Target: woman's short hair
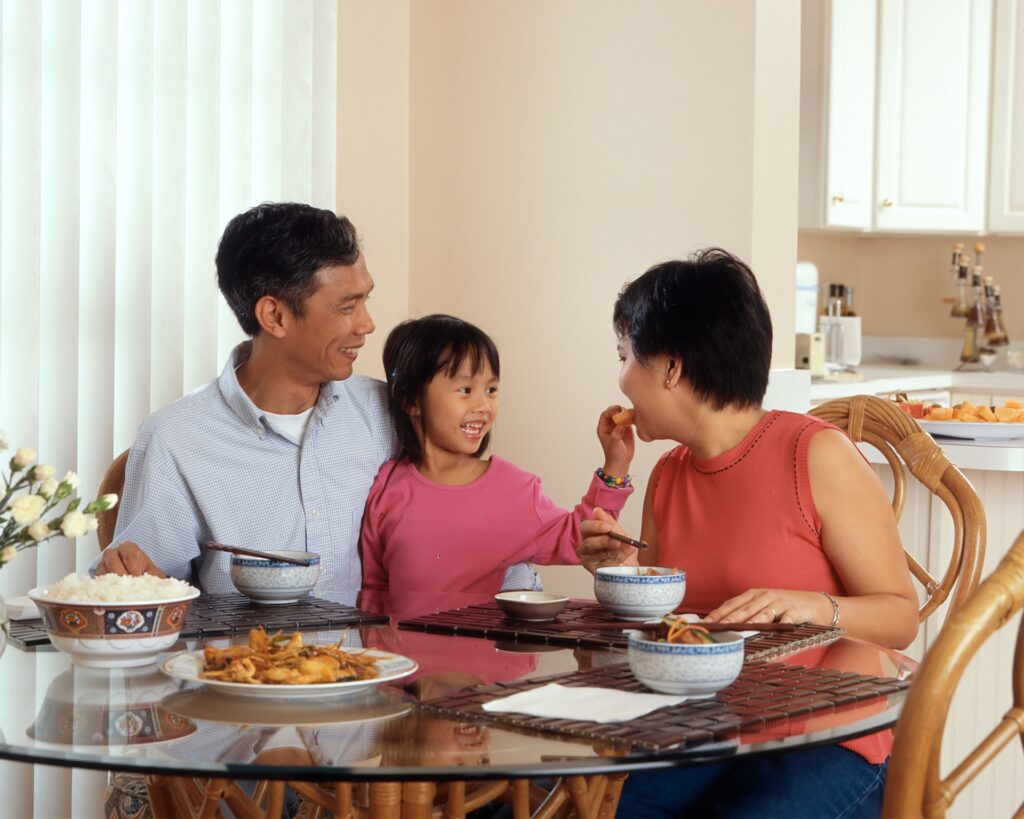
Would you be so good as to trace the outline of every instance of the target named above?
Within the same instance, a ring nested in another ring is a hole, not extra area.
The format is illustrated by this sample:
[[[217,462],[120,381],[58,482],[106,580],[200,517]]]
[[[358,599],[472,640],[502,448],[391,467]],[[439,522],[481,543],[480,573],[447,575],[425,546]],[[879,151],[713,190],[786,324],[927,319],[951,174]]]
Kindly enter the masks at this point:
[[[388,384],[389,407],[403,454],[417,464],[423,459],[423,451],[420,436],[425,429],[427,411],[423,402],[428,384],[441,371],[453,378],[467,359],[476,375],[488,364],[495,378],[500,377],[500,361],[496,345],[486,333],[467,321],[446,314],[434,314],[399,323],[389,334],[384,344],[383,361]],[[474,454],[478,458],[487,450],[490,439],[489,431]],[[420,406],[419,431],[408,411],[416,405]]]
[[[353,266],[358,260],[360,251],[357,232],[349,219],[304,203],[262,203],[231,219],[222,235],[216,256],[218,285],[246,335],[256,336],[261,328],[255,314],[255,305],[263,296],[272,296],[283,301],[296,316],[303,317],[305,302],[319,286],[317,273],[326,266]]]
[[[642,364],[657,354],[680,359],[682,370],[700,400],[720,409],[730,405],[740,407],[760,406],[767,388],[772,352],[772,325],[768,307],[752,271],[744,262],[721,248],[706,248],[685,259],[655,265],[622,289],[614,307],[614,327],[621,338],[629,340],[634,355]]]

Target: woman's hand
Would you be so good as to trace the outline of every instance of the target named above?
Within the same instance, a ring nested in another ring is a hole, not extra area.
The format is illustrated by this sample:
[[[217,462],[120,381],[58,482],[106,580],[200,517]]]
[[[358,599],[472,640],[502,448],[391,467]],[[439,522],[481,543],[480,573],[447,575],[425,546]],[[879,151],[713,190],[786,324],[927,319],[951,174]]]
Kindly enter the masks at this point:
[[[626,565],[638,565],[637,549],[607,536],[606,532],[613,531],[623,534],[627,534],[614,518],[602,509],[596,508],[594,520],[582,521],[581,528],[584,539],[576,550],[584,567],[593,574],[599,568],[607,566]]]
[[[608,408],[600,415],[597,428],[597,433],[604,455],[603,471],[608,475],[619,477],[627,475],[635,452],[635,440],[632,425],[616,425],[611,417],[621,411],[623,407],[615,405]]]
[[[832,603],[821,592],[775,589],[752,589],[727,600],[703,618],[709,622],[760,622],[810,623],[818,625],[831,625],[833,613]]]

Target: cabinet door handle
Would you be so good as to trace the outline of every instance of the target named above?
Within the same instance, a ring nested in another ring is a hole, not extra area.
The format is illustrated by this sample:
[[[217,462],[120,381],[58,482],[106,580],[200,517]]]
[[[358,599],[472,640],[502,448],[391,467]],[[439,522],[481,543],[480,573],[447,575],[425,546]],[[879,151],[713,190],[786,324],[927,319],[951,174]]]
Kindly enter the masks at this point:
[[[893,201],[889,198],[883,199],[881,204],[883,208],[889,208],[893,205]]]
[[[832,196],[832,203],[833,205],[844,202],[845,198],[843,194],[839,193]]]

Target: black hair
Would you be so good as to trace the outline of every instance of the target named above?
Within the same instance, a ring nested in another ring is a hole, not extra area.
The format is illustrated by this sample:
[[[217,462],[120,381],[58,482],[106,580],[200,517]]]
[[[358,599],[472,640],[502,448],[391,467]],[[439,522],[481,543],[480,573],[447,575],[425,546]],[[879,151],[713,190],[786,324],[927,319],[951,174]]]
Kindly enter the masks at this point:
[[[222,235],[216,256],[218,286],[246,334],[255,337],[261,328],[255,314],[256,303],[266,295],[282,300],[297,317],[304,316],[304,302],[318,287],[318,273],[322,268],[336,265],[351,266],[359,259],[360,249],[356,230],[349,220],[330,211],[299,203],[263,203],[231,219]]]
[[[697,252],[684,261],[669,261],[651,268],[621,291],[615,304],[613,321],[617,334],[630,342],[634,356],[642,364],[656,354],[680,359],[683,372],[700,400],[720,409],[730,405],[740,408],[760,406],[767,388],[772,352],[772,326],[769,310],[753,273],[744,262],[721,248],[708,248]]]
[[[383,351],[383,362],[389,388],[389,407],[403,454],[414,463],[420,463],[424,455],[420,435],[425,432],[426,412],[423,399],[430,381],[441,371],[454,378],[465,361],[469,361],[475,374],[480,373],[487,364],[496,378],[500,377],[500,363],[497,347],[489,336],[471,323],[449,315],[433,314],[400,323],[388,334]],[[409,410],[418,404],[420,408],[420,430],[415,426]],[[489,431],[473,456],[480,457],[487,449],[490,439]]]

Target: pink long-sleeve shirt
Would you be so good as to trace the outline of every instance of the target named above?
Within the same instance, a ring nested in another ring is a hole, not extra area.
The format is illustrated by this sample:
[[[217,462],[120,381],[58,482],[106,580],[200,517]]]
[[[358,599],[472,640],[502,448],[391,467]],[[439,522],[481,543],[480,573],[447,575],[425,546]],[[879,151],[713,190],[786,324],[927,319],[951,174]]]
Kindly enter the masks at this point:
[[[364,515],[361,543],[364,588],[498,593],[507,568],[522,561],[548,565],[572,565],[580,563],[575,550],[581,539],[580,522],[592,517],[596,506],[617,515],[633,489],[609,488],[595,476],[580,503],[571,511],[563,510],[544,494],[539,478],[494,455],[486,472],[472,483],[456,486],[440,484],[423,477],[410,461],[390,461],[382,467],[372,487]]]

